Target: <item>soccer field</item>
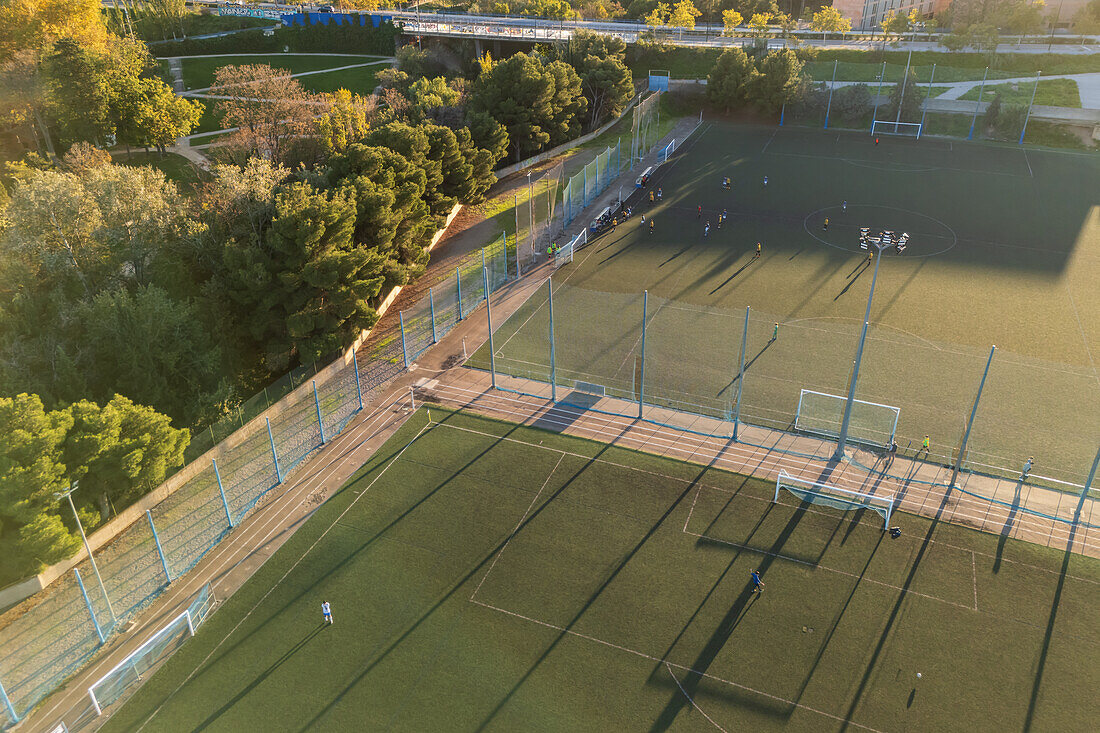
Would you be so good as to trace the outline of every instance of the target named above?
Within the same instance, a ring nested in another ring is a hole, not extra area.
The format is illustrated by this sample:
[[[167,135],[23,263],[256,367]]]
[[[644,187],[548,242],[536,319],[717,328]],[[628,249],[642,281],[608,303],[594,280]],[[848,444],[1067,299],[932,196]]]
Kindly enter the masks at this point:
[[[880,138],[859,133],[705,123],[657,173],[649,187],[664,189],[662,202],[639,201],[629,222],[589,244],[554,275],[556,369],[559,385],[571,388],[577,380],[604,386],[610,395],[635,399],[641,372],[643,290],[648,292],[645,375],[645,401],[721,418],[733,413],[746,306],[750,308],[741,419],[752,424],[785,429],[793,425],[801,389],[846,395],[875,266],[859,246],[859,228],[910,233],[909,247],[900,255],[889,249],[880,264],[856,398],[900,408],[899,445],[916,447],[927,433],[934,457],[951,461],[964,432],[991,347],[997,346],[970,439],[967,465],[977,470],[1016,475],[1028,456],[1035,456],[1034,475],[1082,485],[1096,452],[1100,418],[1100,156],[933,139]],[[496,368],[505,373],[549,381],[548,303],[545,288],[495,332]],[[485,348],[470,363],[488,368]],[[652,233],[643,228],[638,213],[656,222]],[[734,182],[727,192],[720,183],[725,175]],[[725,209],[729,216],[719,230],[718,215]],[[762,242],[762,257],[754,259],[755,243]]]
[[[431,427],[422,408],[359,473],[312,516],[105,725],[104,731],[339,730],[448,731],[1089,730],[1100,715],[1100,702],[1091,692],[1100,682],[1100,645],[1093,622],[1100,599],[1100,562],[901,513],[895,516],[904,533],[895,540],[883,532],[880,516],[801,505],[788,493],[772,504],[773,485],[721,471],[433,407]],[[761,570],[766,589],[755,596],[748,585],[751,569]],[[335,625],[321,625],[321,601],[331,602]]]

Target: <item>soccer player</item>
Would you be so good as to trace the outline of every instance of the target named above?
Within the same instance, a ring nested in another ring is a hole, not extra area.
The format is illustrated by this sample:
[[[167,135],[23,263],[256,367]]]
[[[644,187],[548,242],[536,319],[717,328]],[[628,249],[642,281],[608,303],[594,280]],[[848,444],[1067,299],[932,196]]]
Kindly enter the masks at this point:
[[[655,200],[655,196],[653,191],[651,190],[649,193],[649,200],[652,206]]]
[[[731,178],[727,176],[723,178],[722,184],[724,189],[729,190],[731,187]]]
[[[765,175],[763,178],[763,186],[766,187],[768,183],[768,176]]]
[[[663,189],[659,187],[657,190],[657,200],[660,200],[659,201],[663,199]]]
[[[706,238],[709,234],[710,228],[710,224],[709,220],[705,223],[704,230],[704,238]]]
[[[323,616],[323,622],[329,625],[333,624],[333,618],[330,605],[328,601],[323,601],[321,605]]]
[[[552,257],[554,253],[554,245],[552,242],[547,248],[547,253],[548,259]]]
[[[1032,468],[1033,464],[1033,457],[1029,457],[1025,463],[1020,479],[1020,481],[1026,481]]]
[[[611,231],[613,234],[616,228],[617,228],[618,222],[618,217],[613,217],[611,224]]]
[[[842,212],[846,213],[847,205],[847,201],[843,199],[842,204]]]
[[[654,233],[654,228],[655,224],[654,219],[651,218],[649,222],[649,232],[652,236],[653,231]]]
[[[773,332],[771,338],[772,343],[777,340],[779,331],[779,322],[774,322]]]
[[[873,249],[869,249],[868,253],[868,257],[867,261],[869,266],[873,261],[874,255],[874,251]]]
[[[878,146],[879,144],[879,139],[877,136],[874,141],[875,146]]]
[[[762,243],[757,241],[755,254],[753,259],[760,259],[762,252]]]
[[[921,448],[916,455],[919,455],[921,451],[928,453],[930,448],[930,440],[929,435],[926,434],[922,442]]]
[[[644,213],[642,214],[641,215],[641,224],[644,228],[644,226],[646,222]]]
[[[697,218],[701,218],[702,211],[702,207],[700,204],[698,207],[697,214]]]
[[[829,223],[829,220],[827,216],[824,220],[823,227],[823,231],[827,231]]]
[[[762,592],[764,588],[764,584],[762,581],[761,576],[758,570],[754,569],[750,572],[750,577],[753,588],[752,593]]]

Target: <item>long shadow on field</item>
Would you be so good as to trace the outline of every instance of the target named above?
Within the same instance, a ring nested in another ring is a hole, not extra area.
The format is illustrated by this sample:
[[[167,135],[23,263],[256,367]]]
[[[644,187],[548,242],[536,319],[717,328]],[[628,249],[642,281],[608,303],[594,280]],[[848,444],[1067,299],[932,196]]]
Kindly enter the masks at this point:
[[[1023,728],[1024,731],[1030,731],[1034,723],[1034,716],[1050,647],[1058,611],[1072,553],[1072,549],[1078,525],[1075,521],[1070,527],[1066,548],[1056,588],[1039,658],[1035,677]]]
[[[251,682],[236,695],[211,714],[203,721],[196,726],[194,730],[202,730],[212,724],[223,714],[229,710],[267,679],[270,675],[304,648],[315,637],[325,628],[326,624],[322,622],[262,672],[255,677]]]
[[[834,298],[834,302],[847,293],[847,292],[860,278],[870,267],[870,262],[865,259],[857,269],[858,269],[854,277],[848,276],[851,278],[848,283],[844,286]]]
[[[909,594],[909,589],[913,582],[920,564],[925,554],[932,547],[932,538],[938,527],[942,513],[949,502],[951,491],[945,491],[943,498],[930,523],[924,539],[914,559],[910,570],[898,593],[896,602],[889,615],[879,639],[871,655],[864,673],[854,694],[851,703],[844,716],[844,722],[840,730],[847,730],[850,722],[873,675],[877,661],[884,649],[892,631],[893,625],[897,620],[902,606]]]
[[[745,270],[754,262],[757,261],[755,257],[748,261],[721,283],[708,293],[712,295],[722,289]]]
[[[998,539],[997,549],[992,570],[995,574],[999,572],[1003,557],[1005,547],[1012,531],[1015,519],[1019,511],[1023,481],[1020,480],[1016,483],[1012,505],[1001,532]]]
[[[680,713],[694,698],[711,665],[725,646],[754,595],[750,582],[746,578],[744,588],[725,614],[696,658],[690,663],[688,676],[681,684],[684,690],[677,689],[650,729],[651,733],[668,730]],[[770,549],[764,553],[756,569],[766,578],[768,569],[776,560],[778,554],[805,515],[804,511],[796,511],[772,544]],[[790,710],[783,711],[776,709],[775,705],[758,696],[744,700],[740,704],[753,705],[763,713],[779,716],[789,716]],[[663,658],[652,674],[658,674],[665,659]]]
[[[356,676],[348,681],[344,688],[308,722],[299,729],[303,732],[314,728],[318,724],[322,717],[337,706],[346,694],[362,681],[366,676],[392,652],[396,649],[440,608],[453,598],[455,593],[487,566],[512,538],[533,521],[552,501],[563,493],[567,488],[608,450],[629,429],[629,425],[620,430],[620,434],[606,444],[567,480],[544,502],[531,512],[529,516],[511,533],[488,551],[485,557],[459,579],[430,607],[426,610],[402,632],[366,664]],[[512,428],[496,442],[494,446],[513,432],[517,428]],[[494,710],[493,715],[503,707],[504,701]],[[491,714],[481,727],[488,723],[492,716]],[[454,623],[462,616],[457,614]],[[563,631],[558,640],[566,635]]]
[[[746,373],[752,366],[770,347],[774,342],[774,340],[769,340],[766,344],[751,360],[746,363],[745,368]],[[741,375],[738,375],[719,391],[716,396],[721,396],[725,391],[732,389],[736,384]]]

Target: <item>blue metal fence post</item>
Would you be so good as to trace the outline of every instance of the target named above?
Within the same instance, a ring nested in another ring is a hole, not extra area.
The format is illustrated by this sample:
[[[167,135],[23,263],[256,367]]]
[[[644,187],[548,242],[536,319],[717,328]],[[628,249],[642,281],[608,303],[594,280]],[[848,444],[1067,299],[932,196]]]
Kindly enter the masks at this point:
[[[587,163],[583,170],[584,181],[583,204],[583,208],[587,208],[588,204],[587,171]]]
[[[7,695],[1,680],[0,683],[0,703],[1,701],[8,712],[9,717],[13,723],[19,723],[21,718],[17,715],[14,707]]]
[[[552,402],[556,403],[556,371],[555,348],[554,319],[552,279],[551,276],[548,280],[549,327],[550,351],[550,370],[551,392]]]
[[[1025,121],[1022,128],[1019,140],[1019,144],[1023,144],[1026,131],[1036,94],[1041,74],[1041,70],[1037,72],[1035,85],[1025,118]]]
[[[956,460],[952,475],[949,483],[949,487],[954,487],[963,462],[968,441],[974,422],[981,397],[995,351],[995,344],[991,348],[985,369],[982,376],[965,432],[959,446]]]
[[[648,289],[643,292],[643,314],[641,326],[641,358],[639,382],[638,397],[638,419],[642,418],[644,399],[645,366],[646,348],[646,333],[648,302]]]
[[[432,329],[432,344],[438,343],[436,320],[435,312],[433,291],[431,287],[429,289],[429,301]]]
[[[929,101],[932,97],[932,86],[936,68],[935,62],[932,67],[928,87],[928,91],[923,105],[921,123],[921,130],[923,133],[923,128],[926,116]]]
[[[743,389],[748,329],[750,313],[750,307],[746,306],[746,310],[742,341],[740,355],[740,363],[738,375],[738,385],[734,418],[733,425],[733,440],[737,443],[740,418]]]
[[[968,140],[972,140],[976,123],[976,119],[979,112],[982,99],[984,92],[984,88],[988,74],[988,67],[986,67],[983,75],[983,79],[980,88],[979,97],[976,103],[972,120],[968,135]]]
[[[318,392],[315,379],[312,384],[315,400],[315,404],[316,410],[320,433],[321,444],[323,445],[327,442],[324,431],[322,414],[320,406]]]
[[[457,290],[457,298],[458,320],[460,321],[464,319],[463,308],[463,303],[460,270],[456,266],[456,273],[455,271]],[[518,247],[518,240],[517,245]]]
[[[215,459],[212,459],[212,462],[223,506],[229,526],[231,529],[235,526],[225,492],[219,469]]]
[[[161,543],[152,518],[150,510],[146,510],[146,515],[154,539],[155,545],[169,584],[173,581]]]
[[[403,318],[403,311],[399,311],[399,322],[401,338],[401,345],[404,365],[405,369],[409,369],[409,359],[407,350],[405,330]]]
[[[96,632],[100,640],[100,644],[105,643],[105,636],[96,617],[94,610],[91,604],[80,574],[78,568],[73,568],[78,585],[86,604]]]
[[[355,376],[359,408],[361,410],[364,406],[362,395],[358,366],[357,365],[356,351],[354,348],[352,351],[353,368]]]
[[[273,434],[269,418],[265,418],[274,464],[276,470],[277,482],[281,484],[283,481],[281,470],[273,437]]]
[[[783,126],[784,122],[785,110],[785,101],[784,101],[781,107],[781,115],[779,123],[779,126]]]
[[[487,270],[483,263],[483,275],[485,286],[485,299],[489,336],[490,358],[491,384],[492,388],[496,389],[495,351],[493,335],[493,331],[489,293],[488,275]],[[484,248],[482,251],[484,264]]]
[[[824,121],[824,129],[828,129],[828,123],[831,110],[831,103],[835,86],[836,76],[838,64],[838,60],[834,60],[834,69],[830,86],[829,94],[826,113]]]

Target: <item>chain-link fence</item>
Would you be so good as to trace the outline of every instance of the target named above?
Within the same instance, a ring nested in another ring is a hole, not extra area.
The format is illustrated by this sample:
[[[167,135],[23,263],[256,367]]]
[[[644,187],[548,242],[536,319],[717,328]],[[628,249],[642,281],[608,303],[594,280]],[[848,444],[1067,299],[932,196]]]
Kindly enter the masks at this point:
[[[503,236],[430,290],[427,296],[401,314],[398,328],[378,330],[363,354],[343,356],[327,367],[332,373],[320,376],[316,363],[294,370],[242,405],[232,417],[198,436],[197,450],[217,446],[216,458],[203,465],[188,465],[189,476],[179,487],[95,553],[95,566],[86,558],[67,576],[54,582],[30,601],[0,617],[0,726],[10,726],[78,669],[134,615],[149,604],[173,581],[194,567],[211,550],[311,453],[341,432],[359,410],[405,370],[406,365],[457,324],[510,278],[507,247]],[[550,175],[541,196],[554,200],[554,179]]]
[[[542,289],[496,331],[496,368],[501,373],[548,383],[553,371],[559,400],[568,402],[575,393],[586,402],[593,393],[731,422],[739,414],[741,423],[794,432],[803,389],[847,399],[861,325],[828,320],[792,320],[753,310],[738,312],[639,294],[600,292],[555,282],[551,325],[549,293]],[[989,367],[963,458],[962,469],[1007,478],[1018,477],[1027,458],[1033,458],[1030,480],[1061,490],[1079,492],[1095,457],[1100,426],[1100,385],[1091,369],[1046,361],[997,350],[990,361],[989,350],[927,340],[886,326],[869,326],[855,393],[863,410],[878,410],[864,422],[881,422],[886,413],[897,420],[895,437],[901,449],[917,450],[928,435],[931,459],[955,465],[987,363]],[[472,364],[488,366],[486,358],[479,354]]]
[[[621,142],[616,142],[615,146],[609,146],[586,164],[582,170],[570,178],[563,189],[563,225],[568,225],[616,179],[623,169],[622,150]]]

